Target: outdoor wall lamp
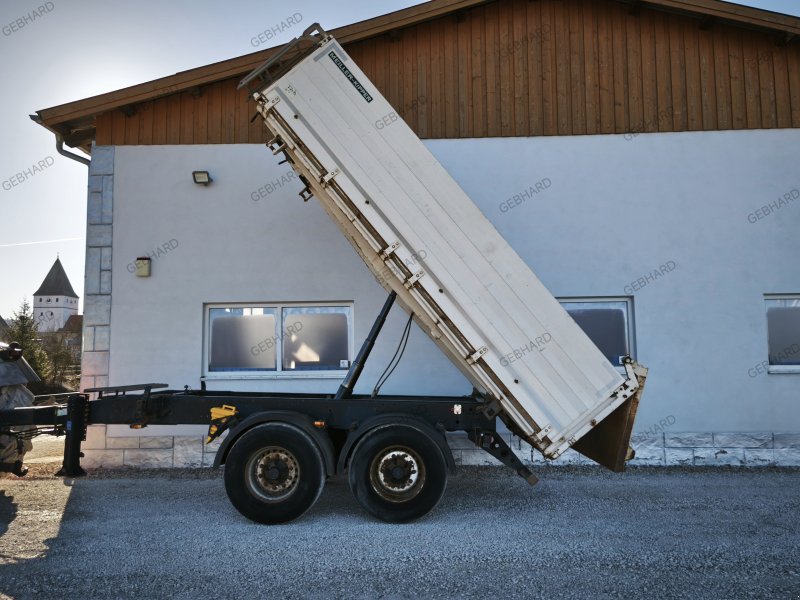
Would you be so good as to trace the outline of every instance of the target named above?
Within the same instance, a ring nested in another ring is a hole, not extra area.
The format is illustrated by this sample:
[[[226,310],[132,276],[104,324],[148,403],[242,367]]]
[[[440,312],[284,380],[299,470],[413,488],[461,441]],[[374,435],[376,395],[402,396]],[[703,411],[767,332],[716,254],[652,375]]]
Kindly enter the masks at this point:
[[[137,277],[150,277],[151,271],[151,259],[147,255],[142,257],[137,257],[134,264],[135,266],[135,273]]]
[[[193,171],[192,174],[194,183],[198,184],[207,185],[213,181],[208,171]]]

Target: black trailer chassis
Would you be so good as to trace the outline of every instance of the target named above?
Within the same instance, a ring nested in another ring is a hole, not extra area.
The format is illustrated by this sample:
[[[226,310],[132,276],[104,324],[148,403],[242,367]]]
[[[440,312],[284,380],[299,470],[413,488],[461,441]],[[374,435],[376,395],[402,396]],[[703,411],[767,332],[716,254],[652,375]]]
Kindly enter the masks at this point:
[[[376,518],[391,522],[406,522],[420,517],[435,507],[444,492],[448,474],[456,467],[444,433],[466,431],[470,440],[533,484],[537,480],[496,431],[496,410],[481,395],[432,397],[352,395],[355,384],[393,301],[392,293],[335,395],[249,393],[208,391],[203,384],[200,390],[163,390],[168,386],[156,383],[91,389],[70,396],[65,404],[0,410],[0,432],[26,439],[42,433],[66,435],[63,466],[58,475],[73,477],[85,474],[80,464],[82,444],[89,424],[124,424],[136,429],[152,425],[202,424],[209,428],[207,443],[227,432],[218,449],[214,466],[224,465],[225,488],[233,505],[248,518],[261,523],[282,523],[300,516],[315,503],[329,477],[345,473],[357,502]],[[26,471],[21,463],[0,468],[22,475]]]
[[[382,520],[397,522],[413,520],[427,513],[437,504],[445,488],[448,473],[456,468],[444,432],[465,431],[474,443],[533,483],[536,477],[523,465],[496,430],[496,418],[483,415],[486,404],[481,398],[461,396],[448,397],[358,396],[337,399],[334,395],[280,394],[160,390],[160,384],[89,389],[101,397],[91,401],[87,394],[70,395],[66,404],[0,411],[0,431],[8,433],[23,426],[36,427],[16,433],[26,437],[46,433],[66,435],[64,462],[59,475],[73,477],[85,474],[80,465],[81,445],[90,424],[124,424],[137,428],[153,425],[202,424],[209,427],[209,442],[228,431],[217,452],[214,467],[225,465],[224,477],[227,492],[234,506],[248,518],[265,523],[285,522],[302,514],[315,503],[328,477],[345,472],[357,501],[368,511]]]

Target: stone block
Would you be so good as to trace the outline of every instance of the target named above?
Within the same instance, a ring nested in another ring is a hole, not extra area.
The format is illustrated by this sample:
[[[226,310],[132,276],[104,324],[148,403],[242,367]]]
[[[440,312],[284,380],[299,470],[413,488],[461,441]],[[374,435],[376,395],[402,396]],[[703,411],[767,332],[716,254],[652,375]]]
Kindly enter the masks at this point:
[[[98,274],[101,269],[102,257],[102,248],[87,248],[85,268],[86,273],[91,272],[97,272]],[[95,293],[97,292],[92,292],[85,289],[85,293]]]
[[[107,224],[111,224],[113,219],[113,176],[103,176],[102,201],[102,211],[101,213],[102,223]]]
[[[91,175],[88,179],[88,192],[89,194],[102,191],[102,176]]]
[[[100,268],[103,270],[112,270],[112,261],[111,263],[112,255],[112,247],[102,247],[101,250],[101,261]]]
[[[466,433],[459,432],[457,433],[447,433],[446,437],[448,444],[452,450],[466,449],[471,450],[477,449],[475,445],[471,440],[469,440]]]
[[[110,348],[110,326],[96,326],[94,329],[94,351],[108,351]]]
[[[757,448],[768,449],[773,447],[773,434],[764,432],[766,433],[714,433],[714,446],[720,448]]]
[[[533,464],[535,460],[533,455],[537,454],[540,455],[539,451],[525,441],[519,440],[520,445],[519,449],[515,449],[514,451],[524,464]]]
[[[88,326],[83,328],[83,352],[90,352],[94,350],[94,332],[95,328],[92,326]],[[94,387],[93,385],[88,387]]]
[[[102,194],[98,192],[91,192],[88,194],[87,205],[87,224],[92,225],[97,225],[102,224]]]
[[[173,447],[173,437],[165,436],[160,436],[146,437],[144,436],[140,438],[139,447],[143,449],[167,449]]]
[[[203,447],[202,445],[203,457],[202,462],[203,466],[212,467],[217,453],[223,441],[228,436],[228,431],[226,431],[220,437],[216,439],[210,444],[205,444],[205,440],[203,440]]]
[[[90,295],[85,298],[84,317],[84,326],[95,325],[110,325],[111,298],[107,295]]]
[[[540,451],[535,449],[532,451],[531,460],[532,464],[539,466],[548,466],[554,462],[545,458]]]
[[[80,381],[80,389],[83,390],[88,388],[92,388],[97,387],[95,384],[95,376],[88,376],[84,373],[82,373]],[[96,395],[92,394],[91,396],[93,399]]]
[[[500,466],[503,464],[482,449],[474,448],[474,445],[472,450],[464,449],[460,450],[461,454],[461,465],[471,465],[476,466],[480,465],[493,466]]]
[[[128,466],[144,468],[169,468],[173,466],[173,449],[130,449],[128,450],[123,450],[124,454],[124,465]]]
[[[744,453],[744,449],[740,448],[697,448],[695,451],[695,459],[694,464],[697,466],[742,466],[745,464]]]
[[[774,448],[785,448],[800,449],[800,433],[774,433]]]
[[[684,433],[665,433],[665,447],[672,448],[695,448],[706,447],[710,448],[714,446],[712,433],[699,433],[688,432]]]
[[[174,466],[180,468],[193,468],[202,466],[203,452],[203,438],[199,437],[176,436],[174,439]]]
[[[689,466],[693,465],[694,454],[692,448],[665,448],[665,464],[669,466]]]
[[[569,449],[554,461],[551,463],[556,466],[571,465],[589,464],[591,461],[575,450]]]
[[[109,352],[84,352],[82,355],[82,374],[89,376],[106,375],[108,374],[109,356]]]
[[[664,433],[659,433],[657,434],[634,434],[631,438],[631,444],[638,453],[640,449],[644,451],[649,450],[663,450],[664,446]]]
[[[101,271],[99,270],[93,270],[87,269],[85,273],[85,293],[93,295],[99,294],[101,289],[100,277]],[[88,248],[87,253],[94,251],[99,255],[98,248]]]
[[[91,175],[112,175],[114,167],[115,146],[101,146],[93,145],[91,155],[91,161],[89,169]]]
[[[217,452],[203,452],[202,457],[202,467],[213,467]]]
[[[774,451],[775,464],[778,466],[800,466],[800,448],[776,448]]]
[[[100,291],[100,270],[102,255],[102,250],[99,248],[88,248],[86,252],[85,279],[84,278],[85,285],[84,289],[86,294],[98,294]]]
[[[665,449],[656,445],[645,444],[638,446],[634,445],[635,454],[635,458],[627,463],[633,466],[665,466]]]
[[[124,466],[124,454],[125,450],[118,449],[114,450],[100,449],[83,449],[84,456],[81,461],[81,465],[85,468],[89,469],[98,468],[111,468]]]
[[[95,247],[112,246],[112,226],[108,224],[99,225],[95,224],[89,224],[87,227],[87,239],[86,241],[87,247]]]
[[[139,448],[139,437],[106,437],[106,448],[111,449],[132,449]]]
[[[100,294],[111,294],[111,289],[112,275],[111,271],[101,271],[100,276]]]
[[[91,425],[87,427],[86,440],[82,442],[81,447],[83,449],[89,450],[104,449],[106,448],[106,425]]]
[[[743,466],[745,463],[744,448],[717,448],[715,451],[715,461],[717,465],[723,466]]]
[[[744,448],[744,457],[746,466],[750,467],[771,466],[775,464],[774,450],[770,449]]]

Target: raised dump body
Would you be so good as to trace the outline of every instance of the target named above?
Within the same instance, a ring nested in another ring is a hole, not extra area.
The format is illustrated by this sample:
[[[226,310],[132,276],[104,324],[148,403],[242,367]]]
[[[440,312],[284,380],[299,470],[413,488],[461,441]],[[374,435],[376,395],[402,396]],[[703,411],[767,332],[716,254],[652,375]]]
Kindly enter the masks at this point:
[[[624,376],[604,356],[395,111],[336,40],[315,25],[242,81],[252,92],[261,116],[274,137],[269,145],[275,154],[283,154],[307,186],[300,196],[317,198],[385,289],[395,291],[402,306],[477,388],[493,399],[486,411],[497,412],[512,431],[525,438],[548,458],[556,458],[586,435],[575,448],[614,470],[622,469],[645,370],[626,360]]]

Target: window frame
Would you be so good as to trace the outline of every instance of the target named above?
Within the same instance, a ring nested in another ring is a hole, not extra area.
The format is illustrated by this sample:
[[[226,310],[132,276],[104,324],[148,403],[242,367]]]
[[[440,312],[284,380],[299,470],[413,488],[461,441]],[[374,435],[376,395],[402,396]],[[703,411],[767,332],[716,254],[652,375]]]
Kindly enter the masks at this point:
[[[599,304],[615,302],[623,302],[626,306],[625,316],[626,330],[626,334],[630,356],[636,361],[638,353],[636,344],[634,300],[632,296],[559,296],[555,298],[566,312],[565,303],[594,303]],[[621,375],[626,373],[624,366],[611,364]]]
[[[778,300],[793,300],[800,303],[800,293],[795,294],[763,294],[764,322],[765,326],[766,360],[768,364],[767,371],[768,374],[800,374],[800,365],[775,365],[769,364],[770,356],[769,326],[768,313],[768,302]]]
[[[354,331],[355,327],[354,301],[332,301],[328,302],[241,302],[203,303],[203,339],[201,377],[204,380],[266,380],[323,379],[342,379],[349,369],[325,370],[283,370],[283,342],[276,345],[276,369],[259,371],[213,371],[209,370],[210,346],[210,328],[211,324],[210,313],[211,309],[260,308],[274,310],[279,331],[285,332],[283,321],[283,308],[349,308],[349,313],[347,333],[348,337],[348,359],[351,365],[355,355]]]

